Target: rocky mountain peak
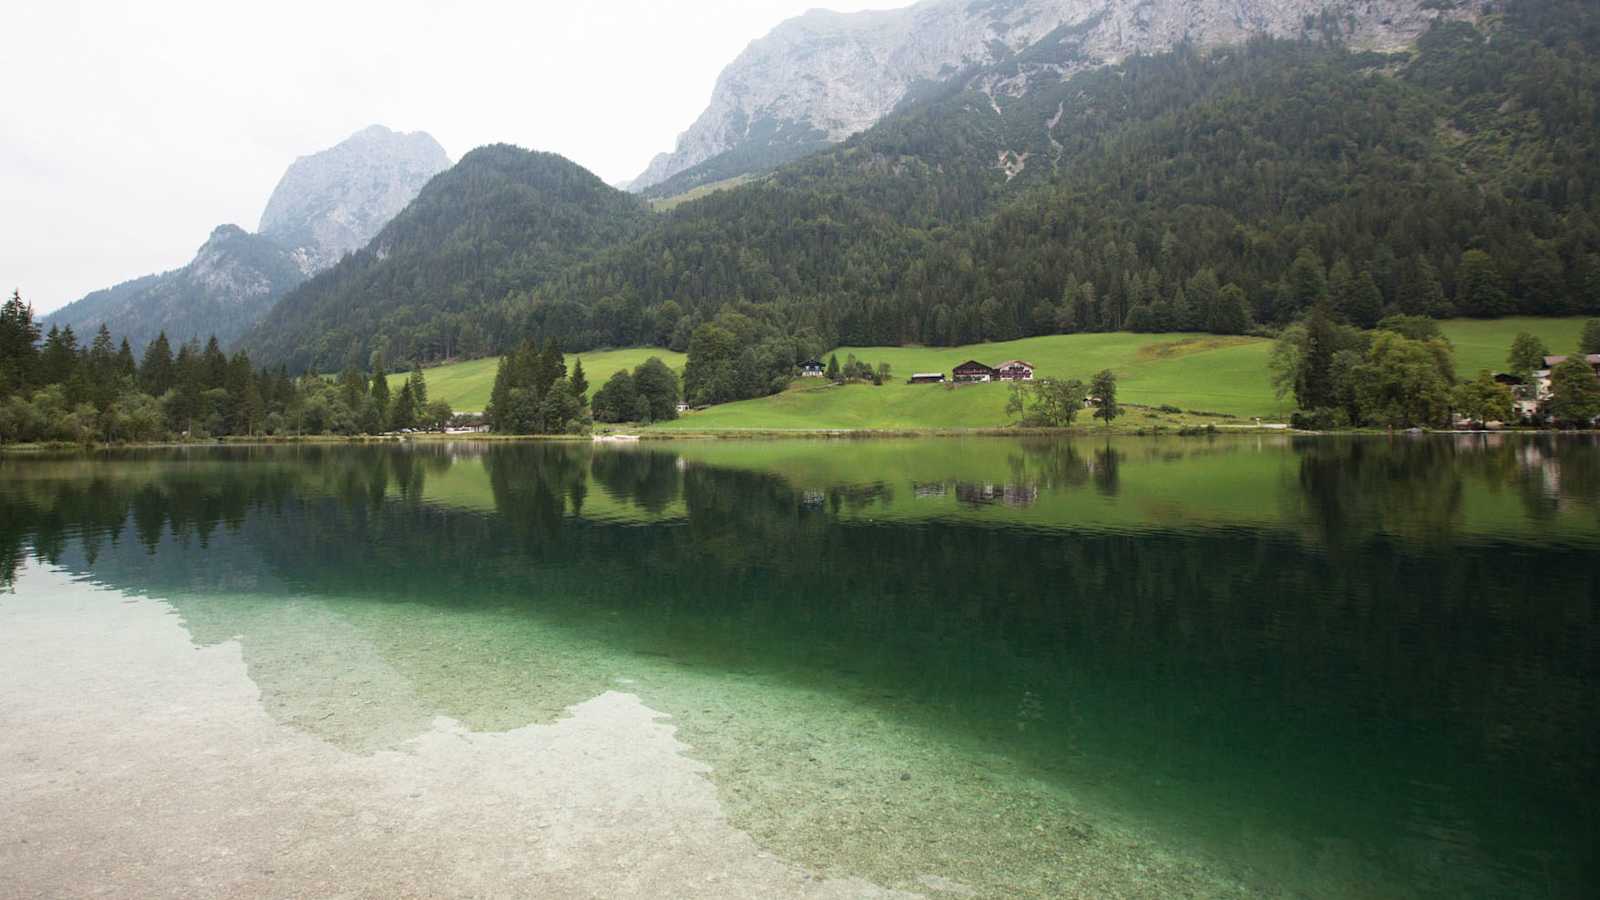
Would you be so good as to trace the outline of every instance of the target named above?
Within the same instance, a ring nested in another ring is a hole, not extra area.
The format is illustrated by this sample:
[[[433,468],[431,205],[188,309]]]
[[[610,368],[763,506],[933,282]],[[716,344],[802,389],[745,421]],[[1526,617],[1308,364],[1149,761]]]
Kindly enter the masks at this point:
[[[746,171],[764,159],[782,159],[785,147],[840,141],[876,123],[895,109],[918,84],[947,80],[975,68],[999,62],[1047,40],[1056,48],[1053,58],[1071,60],[1031,74],[1063,79],[1088,68],[1121,62],[1132,54],[1166,51],[1188,40],[1202,47],[1238,43],[1256,35],[1294,36],[1325,16],[1334,16],[1353,45],[1386,50],[1407,46],[1439,16],[1471,17],[1473,4],[1462,2],[1449,9],[1432,0],[927,0],[902,9],[844,14],[817,9],[785,22],[750,46],[720,76],[708,108],[679,139],[673,152],[660,154],[630,187],[638,192],[736,150]],[[983,90],[1017,91],[1018,85],[980,85]],[[717,177],[739,174],[739,166],[723,166]]]
[[[363,247],[412,200],[432,177],[452,165],[447,153],[431,136],[423,132],[399,133],[375,124],[355,134],[330,149],[297,159],[289,168],[270,197],[260,221],[259,233],[291,249],[297,264],[308,275],[332,265],[345,255]]]

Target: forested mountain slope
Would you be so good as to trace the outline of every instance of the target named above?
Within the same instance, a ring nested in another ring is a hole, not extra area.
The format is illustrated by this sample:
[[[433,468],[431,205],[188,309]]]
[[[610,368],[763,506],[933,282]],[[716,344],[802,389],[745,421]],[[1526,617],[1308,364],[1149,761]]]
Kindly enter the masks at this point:
[[[248,233],[233,224],[217,227],[187,266],[161,274],[148,276],[92,293],[47,317],[48,325],[71,326],[76,333],[88,337],[104,323],[116,337],[127,338],[136,354],[164,331],[173,343],[215,336],[224,343],[233,341],[255,323],[275,301],[306,278],[289,251],[271,239]]]
[[[450,164],[442,148],[426,133],[399,134],[375,124],[326,150],[299,159],[287,169],[267,203],[258,235],[229,224],[217,228],[187,267],[136,279],[88,295],[48,316],[49,324],[72,327],[78,335],[91,335],[104,323],[116,337],[127,337],[136,353],[163,331],[175,342],[212,336],[229,345],[255,324],[284,294],[349,251],[362,247],[401,209],[412,200],[430,177]]]
[[[400,361],[487,352],[503,346],[505,338],[485,303],[531,290],[562,269],[590,258],[598,248],[620,244],[641,233],[651,216],[641,200],[607,186],[594,175],[559,156],[499,145],[476,149],[434,180],[367,246],[288,295],[242,343],[253,356],[302,368],[338,369],[352,362],[364,366],[371,351],[382,349]],[[564,329],[575,342],[584,341],[584,325],[570,322]]]
[[[1515,0],[1473,24],[1443,17],[1406,53],[1359,51],[1336,16],[1312,19],[1303,37],[1208,50],[1188,46],[1059,79],[1022,77],[1080,52],[1057,33],[996,65],[919,91],[915,101],[859,136],[751,182],[650,217],[582,173],[589,192],[577,247],[543,243],[553,232],[534,220],[504,228],[501,217],[472,206],[490,202],[498,181],[456,198],[451,219],[476,223],[459,231],[417,230],[417,252],[400,254],[381,238],[354,260],[299,290],[252,339],[270,358],[335,367],[381,342],[396,362],[504,351],[525,338],[558,338],[568,351],[652,343],[687,350],[693,330],[730,309],[744,316],[730,332],[765,355],[811,354],[834,345],[959,344],[1047,333],[1127,329],[1241,331],[1255,324],[1286,322],[1324,291],[1355,322],[1396,310],[1426,314],[1567,313],[1600,309],[1600,127],[1600,8],[1577,0]],[[436,216],[428,192],[394,224]],[[786,372],[795,360],[756,360],[762,372]],[[1010,94],[973,87],[1012,84]]]
[[[720,75],[708,107],[679,139],[673,152],[660,154],[631,187],[659,197],[741,174],[768,170],[827,143],[840,141],[877,123],[928,84],[955,80],[996,101],[1026,91],[1033,80],[1058,83],[1071,75],[1138,55],[1165,52],[1185,43],[1200,47],[1242,43],[1255,36],[1292,37],[1335,18],[1354,47],[1389,50],[1404,48],[1440,16],[1475,19],[1480,5],[1429,0],[1211,0],[981,0],[924,0],[904,8],[843,14],[817,9],[785,22],[746,49]],[[1053,51],[1017,72],[995,73],[994,64],[1017,59],[1042,44]]]

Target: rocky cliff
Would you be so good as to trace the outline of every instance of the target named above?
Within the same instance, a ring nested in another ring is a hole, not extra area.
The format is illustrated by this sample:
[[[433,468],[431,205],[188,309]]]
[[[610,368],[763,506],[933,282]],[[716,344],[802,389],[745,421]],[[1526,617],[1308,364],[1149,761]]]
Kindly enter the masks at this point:
[[[214,335],[226,345],[257,321],[282,295],[305,279],[291,252],[270,239],[249,233],[234,225],[216,227],[188,266],[157,275],[148,276],[91,294],[48,317],[49,325],[71,326],[80,336],[92,335],[103,322],[116,337],[126,337],[137,353],[163,330],[174,343]]]
[[[450,167],[451,161],[441,146],[425,132],[398,133],[375,124],[329,149],[294,161],[277,185],[260,220],[258,232],[289,248],[307,276],[330,266],[346,254],[362,248],[411,201],[433,176]]]
[[[880,121],[920,85],[962,77],[963,73],[1014,57],[1039,44],[1049,45],[1051,64],[1029,70],[1026,77],[1065,78],[1087,68],[1116,63],[1133,54],[1167,50],[1187,40],[1201,46],[1237,43],[1256,35],[1293,36],[1304,31],[1337,29],[1352,46],[1386,50],[1406,47],[1438,16],[1471,17],[1477,4],[1429,0],[1014,0],[927,0],[905,9],[851,14],[814,11],[787,22],[753,44],[722,72],[707,111],[679,138],[675,151],[659,155],[630,187],[639,192],[728,154],[733,157],[715,169],[715,178],[725,178],[793,157],[799,150],[841,140]],[[982,84],[987,91],[1018,91],[1018,84]]]
[[[71,325],[79,334],[91,334],[104,322],[117,337],[126,337],[137,350],[164,330],[173,341],[214,335],[228,345],[261,319],[283,295],[312,275],[336,263],[345,255],[363,247],[414,198],[431,178],[451,165],[443,149],[426,133],[401,134],[373,125],[328,150],[301,158],[290,166],[269,200],[257,235],[230,224],[216,228],[189,265],[169,272],[142,277],[88,295],[46,317],[50,324]]]

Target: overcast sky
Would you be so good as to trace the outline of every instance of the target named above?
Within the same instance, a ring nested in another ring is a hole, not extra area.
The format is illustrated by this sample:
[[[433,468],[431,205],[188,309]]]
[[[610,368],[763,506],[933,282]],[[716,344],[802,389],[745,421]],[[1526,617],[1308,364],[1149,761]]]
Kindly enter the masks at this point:
[[[783,20],[818,5],[845,11],[909,5],[909,0],[594,0],[505,2],[290,0],[268,2],[5,0],[0,5],[0,34],[6,43],[0,85],[0,287],[19,288],[41,313],[123,280],[185,265],[216,224],[233,223],[252,231],[277,180],[296,157],[327,148],[369,124],[430,132],[455,160],[478,145],[501,141],[563,154],[614,183],[635,176],[704,110],[719,71],[747,45]]]

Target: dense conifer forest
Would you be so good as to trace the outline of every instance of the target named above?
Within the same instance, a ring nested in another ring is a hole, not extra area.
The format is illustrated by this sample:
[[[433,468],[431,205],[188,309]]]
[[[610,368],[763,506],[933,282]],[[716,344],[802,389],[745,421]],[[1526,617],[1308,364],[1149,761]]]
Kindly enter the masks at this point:
[[[1041,45],[1004,64],[994,74],[1035,73],[1019,96],[987,95],[946,84],[851,141],[659,215],[558,158],[499,146],[477,151],[440,179],[369,248],[292,294],[244,345],[268,361],[329,371],[379,352],[406,363],[507,352],[524,340],[558,340],[569,350],[654,343],[686,351],[697,328],[728,313],[742,316],[747,348],[778,340],[784,367],[833,345],[952,344],[1040,334],[1108,330],[1243,332],[1293,323],[1316,302],[1308,286],[1326,282],[1338,320],[1369,327],[1385,315],[1567,314],[1600,310],[1600,229],[1597,212],[1600,15],[1590,3],[1516,0],[1478,24],[1440,23],[1408,54],[1363,53],[1345,46],[1335,19],[1309,23],[1304,37],[1209,51],[1185,48],[1060,80],[1036,74],[1055,50]]]

